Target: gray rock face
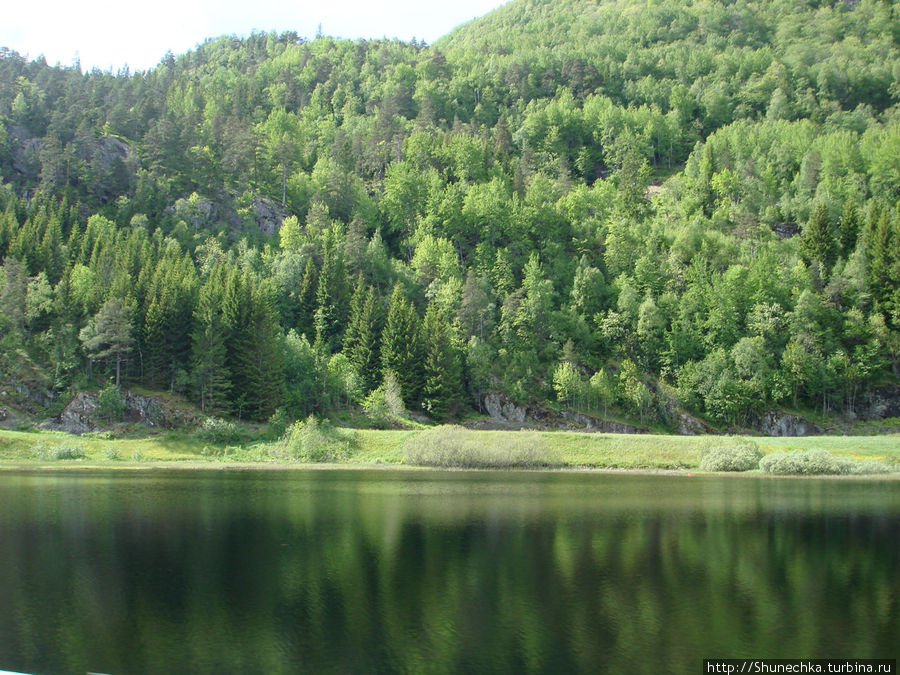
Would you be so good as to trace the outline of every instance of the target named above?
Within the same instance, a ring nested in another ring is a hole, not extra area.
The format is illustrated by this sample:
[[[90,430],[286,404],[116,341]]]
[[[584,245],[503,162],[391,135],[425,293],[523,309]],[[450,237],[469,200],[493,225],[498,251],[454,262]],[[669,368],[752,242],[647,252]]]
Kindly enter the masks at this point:
[[[794,415],[770,411],[762,416],[759,421],[759,431],[768,436],[781,437],[805,436],[822,434],[824,429],[808,421]]]
[[[499,423],[511,423],[520,425],[524,423],[526,419],[526,409],[516,405],[508,399],[496,393],[490,393],[484,396],[484,407],[493,420]]]
[[[529,408],[518,405],[502,394],[493,392],[485,395],[483,405],[491,419],[488,428],[508,428],[512,429],[529,428],[572,430],[612,433],[644,433],[646,430],[624,423],[600,419],[583,413],[571,411],[558,411],[545,407],[537,406]]]
[[[258,229],[262,232],[268,235],[273,235],[278,232],[284,219],[287,215],[286,210],[271,200],[263,197],[259,197],[253,201],[254,214]]]
[[[208,197],[198,195],[195,197],[178,199],[169,211],[174,213],[177,217],[185,221],[191,228],[198,230],[211,227],[218,222],[220,215],[216,203]]]
[[[700,435],[706,433],[706,428],[698,419],[684,412],[677,413],[677,430],[680,435]]]
[[[15,386],[16,392],[21,395],[40,406],[46,407],[52,404],[55,398],[54,394],[39,384],[32,382],[28,383],[19,381]]]
[[[646,431],[630,424],[600,419],[581,413],[567,411],[562,413],[563,418],[570,420],[579,428],[591,432],[633,434],[644,433]]]
[[[38,154],[42,146],[42,140],[32,135],[26,127],[19,125],[13,125],[7,128],[10,148],[12,152],[12,166],[15,171],[22,174],[33,174],[36,170],[39,171],[39,163]]]
[[[189,409],[180,409],[167,404],[163,399],[130,392],[123,392],[124,418],[125,422],[143,424],[149,427],[171,428],[193,424],[198,421],[195,413]],[[60,415],[59,420],[43,426],[73,434],[82,434],[100,429],[101,425],[97,412],[98,395],[94,393],[82,392],[75,396]]]
[[[862,402],[857,407],[857,418],[863,420],[878,420],[896,417],[900,417],[900,386],[890,385],[878,389],[868,394]]]
[[[100,155],[101,166],[105,169],[111,168],[114,160],[117,159],[124,161],[131,159],[131,150],[128,144],[120,139],[112,136],[103,136],[98,139],[98,144]]]
[[[63,431],[74,434],[81,434],[95,431],[98,427],[96,423],[97,395],[83,392],[76,395],[74,399],[69,403],[60,415],[58,427]]]
[[[798,235],[802,231],[799,225],[795,223],[777,223],[772,226],[773,231],[780,239],[788,239]]]

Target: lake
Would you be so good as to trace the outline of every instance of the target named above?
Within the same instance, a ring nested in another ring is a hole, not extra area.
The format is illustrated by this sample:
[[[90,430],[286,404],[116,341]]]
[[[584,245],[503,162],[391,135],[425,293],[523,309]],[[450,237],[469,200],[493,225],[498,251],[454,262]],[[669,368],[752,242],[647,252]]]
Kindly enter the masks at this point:
[[[0,472],[0,668],[35,673],[184,673],[375,672],[648,672],[700,673],[703,658],[897,658],[900,648],[900,481],[830,480],[558,472],[450,472],[381,470],[201,471],[141,470]]]

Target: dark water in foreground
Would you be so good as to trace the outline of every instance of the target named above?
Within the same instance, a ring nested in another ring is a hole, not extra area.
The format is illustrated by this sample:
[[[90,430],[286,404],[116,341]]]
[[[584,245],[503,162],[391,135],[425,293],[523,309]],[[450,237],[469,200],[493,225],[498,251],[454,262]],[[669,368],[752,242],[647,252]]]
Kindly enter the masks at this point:
[[[0,473],[0,668],[37,673],[106,673],[451,672],[700,672],[703,658],[897,658],[900,651],[900,482],[582,474],[359,471],[222,472]]]

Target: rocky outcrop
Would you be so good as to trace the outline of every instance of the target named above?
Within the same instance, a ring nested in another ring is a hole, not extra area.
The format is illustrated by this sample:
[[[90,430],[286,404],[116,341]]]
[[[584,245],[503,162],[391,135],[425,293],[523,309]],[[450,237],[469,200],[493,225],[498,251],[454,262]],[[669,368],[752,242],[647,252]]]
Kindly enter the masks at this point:
[[[97,395],[83,392],[76,395],[73,399],[60,414],[58,425],[52,424],[46,425],[73,434],[81,434],[97,430],[99,427],[96,421],[97,414]]]
[[[664,422],[670,427],[675,429],[679,435],[699,435],[715,432],[707,424],[686,411],[672,389],[657,383],[656,392],[660,402],[660,409]]]
[[[259,197],[253,201],[253,213],[259,231],[268,235],[273,235],[278,232],[284,219],[288,215],[286,210],[278,204],[271,200],[263,197]]]
[[[862,420],[880,420],[890,418],[900,417],[900,385],[887,385],[871,391],[858,403],[855,418]]]
[[[169,212],[174,214],[177,218],[182,220],[194,230],[199,230],[211,228],[220,220],[220,213],[215,201],[209,198],[195,193],[188,198],[179,198],[173,206],[169,208]]]
[[[571,421],[575,424],[564,428],[594,432],[632,434],[645,433],[645,430],[630,424],[596,418],[587,414],[568,411],[563,411],[561,415],[563,419]]]
[[[108,170],[115,168],[115,162],[118,160],[126,162],[132,159],[132,153],[129,145],[124,141],[119,138],[112,136],[103,136],[97,139],[97,148],[95,151],[95,156],[99,153],[99,164],[103,169]]]
[[[15,386],[15,392],[41,407],[47,407],[52,404],[55,399],[54,393],[45,387],[37,383],[20,381]]]
[[[500,424],[523,425],[527,417],[526,409],[515,404],[507,398],[497,393],[492,392],[484,396],[483,402],[484,408],[493,421]]]
[[[772,225],[772,229],[776,236],[782,239],[789,239],[800,234],[801,230],[800,226],[795,223],[777,223]]]
[[[676,411],[674,418],[675,424],[678,434],[683,435],[700,435],[713,432],[710,428],[697,418],[683,411]]]
[[[768,436],[781,437],[808,436],[822,434],[825,430],[821,427],[795,415],[773,411],[769,411],[760,417],[757,427],[760,432]]]
[[[261,232],[267,235],[277,234],[285,217],[289,214],[281,205],[270,199],[260,196],[254,197],[247,208],[238,212],[234,203],[239,200],[236,195],[222,195],[213,198],[195,193],[187,197],[180,198],[167,209],[168,213],[183,221],[194,230],[204,230],[213,228],[223,223],[235,230],[255,226]]]
[[[528,407],[517,404],[503,394],[492,392],[484,396],[482,400],[483,409],[488,413],[489,419],[479,421],[471,426],[487,429],[521,429],[526,428],[572,430],[609,433],[645,433],[647,430],[625,423],[606,420],[575,411],[559,411],[546,406],[537,405]]]
[[[40,153],[43,143],[42,139],[34,137],[25,126],[14,125],[9,128],[9,144],[12,151],[12,168],[18,173],[30,177],[38,177],[40,170]]]
[[[153,428],[174,428],[196,424],[199,420],[197,413],[193,409],[180,407],[172,404],[160,397],[144,395],[131,392],[123,392],[124,411],[123,422],[141,424]],[[81,434],[99,430],[104,426],[98,415],[98,394],[89,392],[81,392],[75,396],[62,412],[58,419],[43,425],[44,428],[59,430],[74,434]]]

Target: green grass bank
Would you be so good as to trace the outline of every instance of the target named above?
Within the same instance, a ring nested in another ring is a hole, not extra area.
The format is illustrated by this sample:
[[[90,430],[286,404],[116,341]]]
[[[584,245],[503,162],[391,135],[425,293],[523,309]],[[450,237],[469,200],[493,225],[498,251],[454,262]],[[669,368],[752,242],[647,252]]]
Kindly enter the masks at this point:
[[[786,438],[719,436],[636,435],[555,431],[467,431],[463,431],[467,452],[477,457],[496,448],[511,449],[526,446],[533,456],[548,458],[546,464],[560,468],[657,470],[662,469],[698,470],[702,453],[712,447],[753,441],[765,456],[778,451],[821,449],[837,457],[866,461],[878,461],[891,467],[895,475],[900,474],[900,435],[791,437]],[[0,430],[0,468],[47,466],[124,466],[180,463],[209,466],[248,463],[295,467],[302,464],[285,451],[283,441],[253,440],[232,443],[211,443],[190,432],[174,432],[137,438],[117,438],[102,434],[76,436],[55,432],[28,432]],[[345,441],[337,458],[329,457],[328,462],[350,465],[404,465],[423,446],[433,447],[434,430],[362,430],[336,429]],[[532,461],[511,466],[539,466],[541,461]],[[455,466],[447,462],[433,464],[439,466]],[[443,438],[444,444],[456,442]]]

